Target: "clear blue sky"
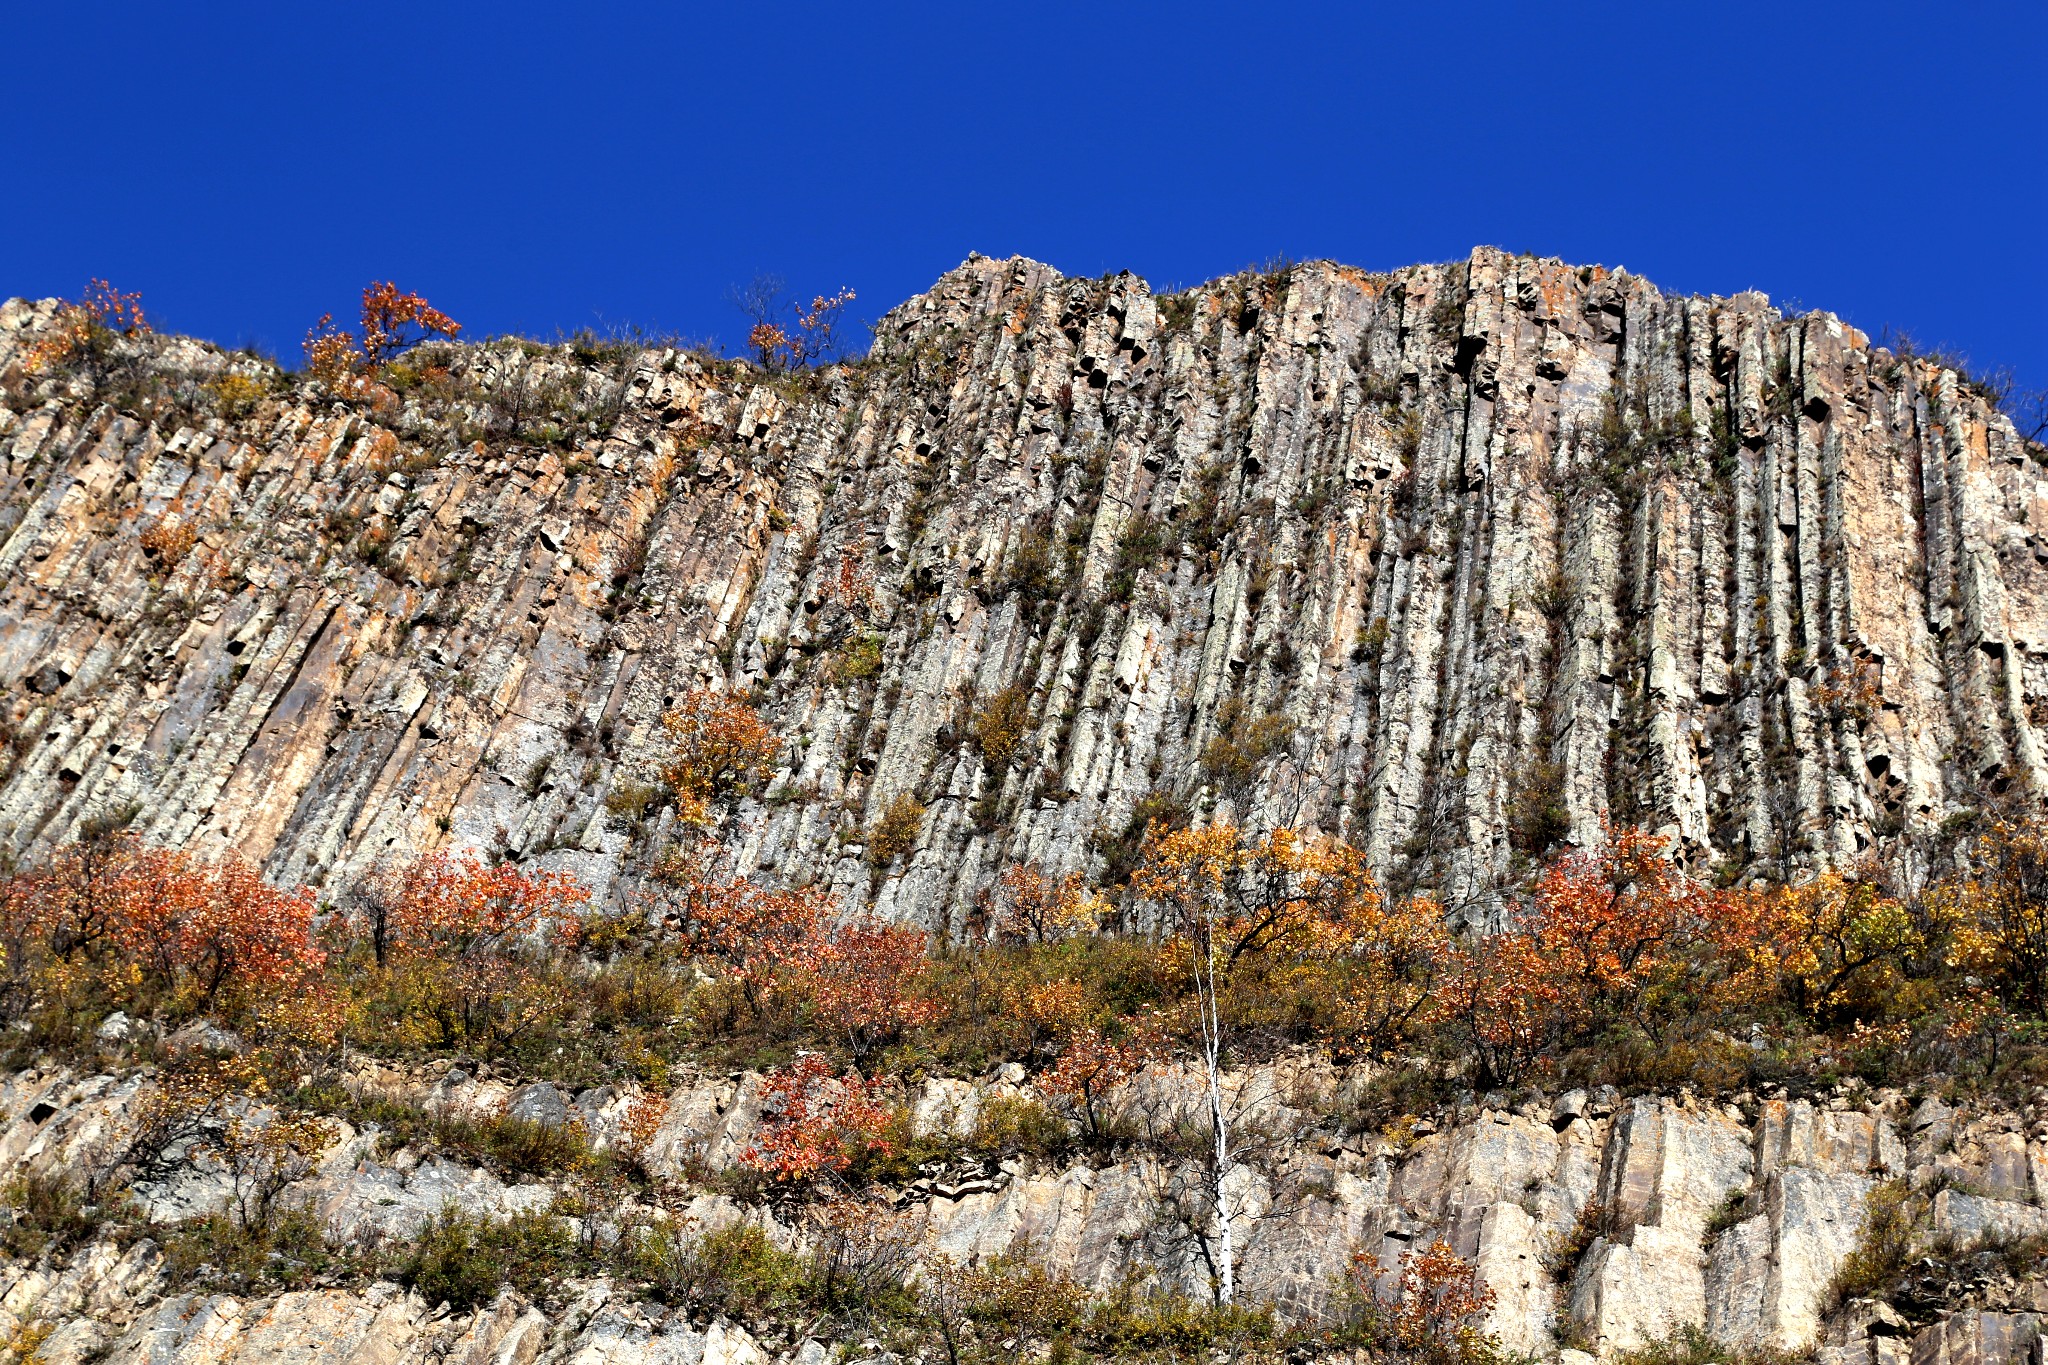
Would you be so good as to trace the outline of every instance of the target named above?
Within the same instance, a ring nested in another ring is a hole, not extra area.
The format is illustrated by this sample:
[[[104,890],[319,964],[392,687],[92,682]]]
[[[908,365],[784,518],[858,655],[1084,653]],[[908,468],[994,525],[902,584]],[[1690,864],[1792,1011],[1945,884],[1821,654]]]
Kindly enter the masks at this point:
[[[974,251],[1029,254],[1076,275],[1129,267],[1159,286],[1192,283],[1285,253],[1381,268],[1464,255],[1476,242],[1629,268],[1673,290],[1725,293],[1752,286],[1876,329],[1891,323],[2048,386],[2048,5],[1843,3],[1385,4],[716,4],[167,4],[104,0],[13,7],[0,93],[8,201],[0,216],[0,294],[75,294],[90,274],[139,290],[160,324],[232,344],[254,340],[297,364],[299,336],[323,310],[346,315],[365,280],[392,277],[482,333],[633,322],[737,344],[743,329],[725,291],[763,270],[808,293],[852,285],[872,318]]]

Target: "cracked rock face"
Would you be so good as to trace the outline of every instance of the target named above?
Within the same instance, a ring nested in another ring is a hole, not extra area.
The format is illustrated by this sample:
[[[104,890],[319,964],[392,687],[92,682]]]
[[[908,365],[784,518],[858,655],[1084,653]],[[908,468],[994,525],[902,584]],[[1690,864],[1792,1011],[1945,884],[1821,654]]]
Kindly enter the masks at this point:
[[[2048,1198],[2048,1137],[2029,1140],[2012,1113],[1929,1123],[1894,1091],[1828,1102],[1769,1100],[1737,1107],[1650,1096],[1509,1112],[1470,1108],[1414,1141],[1332,1132],[1324,1115],[1356,1077],[1288,1062],[1246,1073],[1247,1116],[1288,1137],[1283,1160],[1249,1175],[1240,1264],[1243,1291],[1295,1321],[1340,1309],[1341,1279],[1355,1252],[1393,1284],[1404,1252],[1442,1240],[1474,1264],[1495,1302],[1482,1325],[1518,1358],[1619,1354],[1694,1328],[1735,1351],[1818,1352],[1831,1365],[1904,1365],[1908,1359],[1991,1365],[2038,1350],[2048,1282],[1964,1292],[1909,1321],[1876,1300],[1833,1306],[1829,1289],[1857,1241],[1870,1189],[1882,1179],[1933,1192],[1931,1233],[1955,1247],[2040,1231]],[[603,1279],[566,1284],[542,1306],[509,1293],[476,1314],[450,1314],[393,1284],[332,1285],[286,1294],[199,1293],[174,1281],[154,1240],[98,1241],[41,1263],[0,1265],[0,1331],[46,1327],[40,1360],[206,1365],[318,1359],[512,1361],[820,1361],[819,1342],[761,1343],[739,1325],[693,1321]],[[1095,1292],[1135,1279],[1204,1293],[1200,1255],[1163,1220],[1158,1158],[1137,1157],[1111,1165],[1042,1166],[1022,1157],[918,1182],[896,1198],[913,1245],[971,1262],[1023,1255]],[[555,1192],[543,1183],[507,1187],[486,1173],[400,1151],[379,1157],[374,1132],[342,1128],[316,1170],[289,1190],[342,1242],[409,1237],[452,1202],[476,1218],[545,1210]],[[109,1159],[108,1125],[149,1081],[28,1071],[0,1086],[0,1177],[93,1169]],[[675,1090],[652,1159],[675,1175],[693,1160],[712,1170],[757,1135],[759,1075],[689,1081]],[[499,1081],[405,1079],[366,1063],[349,1084],[443,1113],[496,1111],[509,1094]],[[687,1191],[677,1210],[704,1228],[751,1219],[782,1246],[802,1246],[805,1225],[788,1207],[744,1209],[723,1195]],[[1020,1093],[1007,1081],[931,1080],[909,1098],[928,1123],[966,1126],[982,1098]],[[620,1098],[605,1086],[565,1099],[601,1146],[618,1135]],[[192,1172],[178,1202],[144,1199],[159,1224],[222,1204],[226,1184]]]
[[[751,689],[786,744],[780,768],[731,826],[743,871],[835,886],[903,920],[957,926],[979,885],[1017,859],[1108,875],[1144,819],[1173,809],[1330,830],[1358,844],[1391,886],[1434,888],[1468,920],[1499,915],[1498,891],[1548,849],[1597,839],[1603,816],[1666,831],[1694,868],[1780,872],[1898,848],[1960,809],[2045,789],[2039,719],[2048,690],[2048,478],[2006,421],[1952,373],[1888,355],[1828,314],[1786,319],[1759,297],[1670,298],[1635,276],[1480,250],[1463,263],[1376,275],[1322,263],[1158,297],[1132,275],[1073,281],[1030,261],[975,258],[884,318],[868,361],[793,377],[657,350],[586,362],[564,349],[464,348],[453,363],[488,401],[448,416],[407,395],[350,407],[288,384],[245,417],[135,418],[74,392],[22,391],[0,414],[0,685],[7,689],[0,848],[31,857],[113,813],[156,841],[240,849],[277,878],[340,888],[381,859],[455,842],[556,864],[608,889],[644,866],[668,819],[646,799],[664,706],[703,682]],[[913,850],[879,870],[862,855],[874,820],[905,793],[924,806]],[[247,364],[180,340],[152,343],[167,390]],[[53,306],[10,303],[0,315],[0,372],[49,324]],[[572,394],[571,416],[507,425],[512,393]],[[1014,744],[990,744],[977,717],[998,697],[1023,718]],[[144,543],[165,522],[197,531],[182,556]]]

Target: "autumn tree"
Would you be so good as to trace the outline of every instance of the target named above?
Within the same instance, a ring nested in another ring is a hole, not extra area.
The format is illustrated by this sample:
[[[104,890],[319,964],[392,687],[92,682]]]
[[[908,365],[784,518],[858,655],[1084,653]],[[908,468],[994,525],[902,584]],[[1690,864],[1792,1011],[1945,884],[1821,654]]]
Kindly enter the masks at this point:
[[[1031,690],[1028,685],[1016,684],[997,691],[972,710],[968,731],[991,774],[991,780],[1000,784],[1002,774],[1016,755],[1029,725]]]
[[[435,336],[452,339],[460,333],[462,326],[416,293],[401,291],[389,281],[367,284],[362,293],[359,331],[355,332],[336,326],[332,314],[325,314],[306,335],[303,345],[310,374],[344,394],[355,394],[405,351]]]
[[[1331,1002],[1327,1039],[1353,1053],[1378,1060],[1394,1056],[1423,1030],[1440,1022],[1443,1010],[1433,988],[1452,961],[1453,949],[1442,907],[1431,897],[1415,896],[1389,902],[1375,895],[1357,897],[1326,936],[1327,949],[1316,959],[1325,969],[1320,978]],[[1312,989],[1317,983],[1313,979],[1302,984]]]
[[[1541,1058],[1554,1037],[1560,1006],[1556,974],[1550,971],[1534,937],[1521,929],[1475,934],[1452,948],[1437,990],[1438,1008],[1476,1062],[1478,1084],[1488,1089],[1515,1083]]]
[[[942,1009],[926,982],[927,937],[922,930],[887,923],[869,913],[832,927],[809,946],[801,986],[808,999],[814,1022],[829,1035],[843,1041],[857,1064],[864,1064],[880,1047],[937,1018]]]
[[[2048,1009],[2048,822],[2039,819],[1994,821],[1975,839],[1973,872],[1935,889],[1930,899],[1936,912],[1957,927],[1957,956],[1996,980],[2003,995],[2038,1014]],[[1861,930],[1867,950],[1891,943],[1895,952],[1914,931],[1895,902],[1882,916],[1864,915]]]
[[[669,750],[660,775],[675,797],[680,821],[700,827],[712,823],[712,807],[737,795],[752,782],[767,777],[780,751],[780,744],[754,707],[737,694],[703,686],[689,691],[661,719]]]
[[[1631,827],[1611,832],[1599,848],[1575,852],[1556,861],[1539,880],[1529,921],[1546,972],[1553,978],[1549,990],[1569,1021],[1588,1037],[1613,1019],[1627,1019],[1655,1035],[1658,993],[1682,987],[1688,950],[1699,941],[1714,906],[1714,894],[1669,859],[1666,839]]]
[[[815,887],[789,890],[765,887],[744,878],[725,878],[708,872],[699,857],[679,856],[667,859],[656,869],[653,891],[660,915],[675,922],[693,951],[718,966],[726,977],[738,984],[749,1011],[758,1021],[783,991],[784,974],[807,967],[835,906],[829,891]]]
[[[1763,892],[1783,946],[1776,955],[1782,989],[1801,1013],[1827,1026],[1883,1017],[1906,983],[1902,968],[1927,947],[1922,927],[1905,903],[1884,893],[1874,881],[1828,869],[1798,884]],[[1942,892],[1936,898],[1945,902],[1952,893]]]
[[[1425,1248],[1411,1248],[1403,1253],[1392,1293],[1383,1285],[1378,1261],[1365,1252],[1353,1256],[1354,1277],[1382,1345],[1427,1365],[1490,1365],[1501,1358],[1500,1342],[1479,1325],[1495,1304],[1495,1295],[1480,1280],[1476,1268],[1440,1239]]]
[[[319,969],[325,956],[312,940],[313,904],[307,893],[276,889],[233,854],[211,861],[182,851],[146,848],[130,834],[105,832],[60,848],[46,863],[0,882],[0,946],[5,949],[11,1000],[17,1004],[36,983],[67,987],[96,972],[118,990],[141,989],[176,1014],[205,1011],[229,995],[240,1005],[298,986]]]
[[[0,881],[0,942],[11,977],[20,978],[46,960],[69,962],[90,958],[105,950],[117,928],[121,907],[117,889],[120,879],[139,853],[141,845],[133,835],[103,830],[60,847],[43,863]]]
[[[517,1013],[509,1009],[509,997],[532,979],[531,957],[548,946],[575,942],[590,893],[569,874],[526,871],[510,864],[488,865],[473,854],[441,852],[384,871],[375,878],[357,913],[357,935],[370,945],[376,964],[395,968],[418,989],[425,1010],[409,1010],[408,1026],[433,1021],[445,1042],[487,1039],[504,1042],[529,1024],[541,1001]]]
[[[1073,1032],[1054,1065],[1038,1077],[1039,1088],[1082,1124],[1089,1134],[1099,1138],[1105,1133],[1106,1102],[1118,1087],[1142,1070],[1158,1051],[1157,1031],[1128,1020],[1119,1021],[1119,1036],[1113,1038],[1099,1028],[1087,1025]]]
[[[381,964],[394,955],[423,955],[449,959],[507,953],[529,935],[548,932],[574,941],[579,911],[589,902],[589,892],[570,874],[524,870],[510,863],[488,864],[471,852],[441,852],[424,856],[379,874],[376,885],[377,897],[361,922]]]
[[[812,1053],[768,1075],[761,1089],[762,1118],[755,1141],[740,1153],[740,1164],[765,1173],[778,1182],[797,1183],[821,1176],[837,1176],[868,1155],[892,1156],[895,1146],[889,1134],[896,1117],[879,1080],[863,1078],[857,1071],[838,1076],[824,1059]]]
[[[290,1186],[311,1174],[321,1153],[332,1144],[337,1132],[331,1120],[269,1102],[271,1085],[259,1056],[253,1053],[216,1060],[183,1061],[165,1070],[124,1118],[125,1151],[121,1165],[139,1174],[160,1175],[175,1165],[211,1158],[227,1180],[227,1215],[244,1230],[268,1224],[279,1199]]]
[[[822,596],[825,603],[842,609],[857,619],[865,619],[873,607],[876,587],[874,575],[862,562],[860,556],[852,547],[841,549],[837,558],[836,571],[827,579]]]
[[[1206,1191],[1215,1228],[1219,1302],[1234,1302],[1236,1203],[1230,1120],[1225,1110],[1222,1071],[1235,1032],[1232,995],[1239,975],[1273,956],[1326,955],[1347,938],[1353,918],[1379,900],[1360,857],[1340,841],[1304,837],[1289,829],[1256,838],[1232,825],[1221,823],[1201,828],[1152,833],[1132,885],[1140,897],[1160,907],[1186,958],[1209,1124]]]
[[[51,327],[32,345],[21,363],[25,374],[36,375],[75,365],[97,390],[115,356],[117,338],[134,336],[151,331],[137,293],[120,291],[104,279],[92,279],[78,301],[61,303]]]
[[[216,862],[201,861],[179,850],[138,851],[122,870],[113,889],[117,906],[112,937],[119,950],[139,967],[145,977],[163,985],[180,1008],[203,1013],[227,989],[251,996],[299,985],[320,968],[326,956],[313,942],[314,903],[308,892],[278,890],[232,853]]]
[[[750,321],[748,344],[762,368],[792,370],[838,360],[845,350],[845,309],[856,299],[853,289],[843,288],[831,296],[816,295],[806,307],[789,296],[785,282],[779,276],[761,275],[745,286],[733,289],[730,299]]]
[[[1032,866],[1016,865],[1006,869],[991,886],[983,888],[977,898],[977,907],[989,937],[999,942],[1044,943],[1096,929],[1110,913],[1110,906],[1091,890],[1079,873],[1071,872],[1055,878]]]

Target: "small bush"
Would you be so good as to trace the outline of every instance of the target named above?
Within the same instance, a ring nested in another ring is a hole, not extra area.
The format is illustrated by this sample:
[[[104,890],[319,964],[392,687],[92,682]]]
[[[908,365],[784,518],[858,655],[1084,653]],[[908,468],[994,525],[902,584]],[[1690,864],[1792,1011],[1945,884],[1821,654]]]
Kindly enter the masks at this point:
[[[579,1172],[598,1164],[584,1128],[574,1121],[556,1125],[501,1115],[470,1125],[458,1125],[444,1135],[443,1141],[507,1174],[540,1176]]]
[[[468,1217],[451,1204],[423,1231],[401,1278],[430,1304],[448,1303],[458,1313],[487,1304],[508,1284],[531,1297],[537,1297],[571,1269],[576,1248],[564,1220],[549,1213],[520,1213],[503,1222]]]
[[[1538,759],[1526,765],[1504,812],[1508,826],[1511,847],[1524,855],[1537,856],[1562,843],[1570,834],[1570,817],[1564,794],[1564,771],[1561,765],[1544,759]]]
[[[99,1220],[85,1212],[80,1192],[60,1176],[27,1175],[7,1185],[3,1198],[14,1217],[0,1232],[0,1249],[14,1259],[33,1262],[46,1252],[60,1254],[90,1238]]]
[[[1799,1358],[1791,1353],[1737,1349],[1716,1341],[1699,1326],[1687,1325],[1671,1336],[1614,1357],[1615,1365],[1787,1365]]]
[[[1052,537],[1045,531],[1033,530],[1025,533],[1019,541],[997,590],[1004,595],[1018,595],[1028,602],[1047,601],[1058,595],[1059,587]]]
[[[1606,1224],[1606,1209],[1599,1200],[1589,1200],[1580,1210],[1572,1227],[1557,1234],[1544,1257],[1545,1268],[1555,1277],[1564,1280],[1570,1276],[1584,1254],[1602,1233]]]
[[[198,537],[197,529],[187,521],[172,516],[153,523],[141,532],[138,538],[143,550],[157,560],[163,569],[170,570],[180,563],[196,544]]]
[[[1117,544],[1116,557],[1104,586],[1104,593],[1109,601],[1126,602],[1132,598],[1139,572],[1157,564],[1172,546],[1169,528],[1142,514],[1131,522]]]
[[[1006,768],[1016,753],[1019,743],[1029,726],[1030,690],[1027,685],[1011,685],[992,695],[987,702],[973,713],[970,733],[988,767],[998,773]]]
[[[689,1305],[715,1314],[749,1321],[790,1312],[801,1306],[808,1288],[807,1268],[801,1259],[773,1245],[758,1226],[734,1223],[702,1235],[688,1223],[666,1217],[640,1232],[630,1259],[633,1270],[647,1279],[656,1298],[671,1305]]]
[[[651,784],[622,782],[607,793],[603,803],[609,819],[610,827],[619,832],[634,832],[642,827],[649,812],[661,802],[662,794],[660,788]]]
[[[1204,749],[1200,763],[1205,776],[1232,795],[1242,795],[1255,779],[1261,766],[1284,747],[1293,733],[1293,721],[1278,711],[1254,717],[1238,698],[1232,697],[1218,710],[1219,732]]]
[[[1099,1353],[1112,1357],[1157,1352],[1181,1358],[1213,1348],[1271,1341],[1277,1333],[1269,1307],[1220,1306],[1198,1302],[1185,1296],[1143,1292],[1128,1283],[1096,1302],[1086,1321],[1086,1334]]]
[[[880,674],[882,663],[882,641],[880,635],[864,634],[849,642],[838,654],[833,665],[834,677],[843,682],[855,682],[871,680]]]
[[[906,792],[897,796],[869,830],[866,853],[869,863],[876,868],[885,868],[915,848],[927,807]]]
[[[1066,1124],[1040,1101],[1033,1097],[996,1095],[985,1100],[977,1113],[974,1130],[967,1143],[968,1147],[991,1155],[1004,1156],[1021,1153],[1041,1157],[1054,1155],[1069,1146],[1071,1141]]]
[[[1877,1184],[1867,1196],[1864,1222],[1857,1248],[1843,1261],[1830,1286],[1828,1300],[1835,1307],[1857,1298],[1880,1295],[1903,1275],[1916,1241],[1917,1222],[1910,1185],[1897,1178]]]
[[[222,1213],[188,1220],[174,1226],[163,1237],[166,1264],[175,1283],[190,1283],[196,1280],[223,1279],[239,1285],[274,1285],[285,1288],[302,1287],[333,1266],[338,1258],[317,1216],[306,1208],[291,1208],[258,1221],[246,1222]]]
[[[221,416],[231,421],[247,416],[268,392],[268,386],[260,381],[241,374],[226,374],[212,381],[206,385]]]

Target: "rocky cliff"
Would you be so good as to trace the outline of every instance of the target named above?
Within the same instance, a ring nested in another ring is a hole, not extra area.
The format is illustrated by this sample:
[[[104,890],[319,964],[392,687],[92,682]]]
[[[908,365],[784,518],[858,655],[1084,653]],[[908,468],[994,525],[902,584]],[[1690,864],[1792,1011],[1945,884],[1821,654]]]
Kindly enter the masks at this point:
[[[1901,847],[1959,810],[2048,791],[2039,720],[2048,685],[2048,479],[2009,423],[1956,373],[1886,352],[1826,313],[1788,319],[1761,297],[1670,298],[1633,275],[1481,250],[1464,262],[1375,275],[1321,262],[1158,296],[1132,275],[1074,281],[1036,263],[974,258],[883,319],[867,360],[790,376],[664,349],[500,343],[452,348],[356,403],[190,341],[133,340],[125,390],[17,373],[54,306],[10,302],[0,318],[0,614],[7,751],[0,848],[29,857],[112,815],[156,841],[239,848],[277,878],[338,888],[392,852],[459,843],[566,866],[609,886],[665,837],[645,789],[665,704],[701,681],[752,689],[788,744],[782,768],[740,815],[741,863],[789,881],[826,881],[899,917],[942,926],[1008,861],[1111,872],[1146,817],[1191,808],[1342,833],[1397,887],[1433,887],[1470,917],[1546,849],[1594,838],[1604,817],[1666,829],[1698,870],[1778,872]],[[875,820],[904,793],[922,805],[914,848],[877,871],[863,853]]]
[[[1232,1102],[1286,1133],[1293,1152],[1253,1181],[1242,1261],[1244,1288],[1296,1321],[1332,1310],[1345,1265],[1357,1251],[1391,1275],[1408,1249],[1441,1239],[1474,1263],[1496,1298],[1483,1323],[1511,1357],[1589,1361],[1702,1331],[1735,1359],[1814,1352],[1829,1365],[1983,1364],[2036,1359],[2048,1317],[2048,1286],[2013,1276],[2002,1252],[2048,1232],[2048,1112],[1959,1114],[1936,1099],[1848,1089],[1827,1101],[1739,1096],[1731,1104],[1576,1092],[1514,1112],[1477,1108],[1386,1134],[1356,1131],[1339,1118],[1355,1075],[1291,1063],[1238,1076]],[[269,1365],[283,1361],[656,1362],[824,1362],[828,1347],[797,1332],[766,1340],[731,1322],[658,1305],[605,1276],[554,1286],[539,1305],[510,1290],[479,1310],[452,1312],[393,1283],[329,1274],[283,1295],[172,1264],[155,1238],[129,1236],[0,1271],[0,1321],[17,1356],[52,1365]],[[1160,1213],[1172,1181],[1154,1156],[1112,1164],[1045,1165],[1022,1157],[940,1172],[896,1196],[900,1231],[919,1252],[985,1262],[1019,1252],[1093,1293],[1108,1293],[1134,1271],[1204,1294],[1201,1262]],[[337,1243],[369,1246],[414,1235],[450,1206],[484,1219],[555,1207],[562,1181],[514,1183],[344,1127],[324,1161],[289,1193],[314,1210]],[[55,1070],[22,1073],[0,1087],[0,1166],[11,1176],[103,1168],[147,1078]],[[447,1115],[513,1112],[556,1124],[580,1120],[602,1142],[616,1140],[625,1099],[607,1087],[570,1097],[543,1083],[516,1088],[455,1070],[412,1078],[364,1064],[350,1087]],[[653,1145],[653,1165],[675,1179],[724,1168],[756,1132],[761,1078],[749,1075],[680,1085]],[[1941,1253],[1909,1267],[1885,1300],[1834,1301],[1836,1278],[1861,1243],[1870,1193],[1883,1181],[1910,1192]],[[223,1171],[200,1166],[136,1187],[143,1213],[158,1225],[223,1207],[233,1188]],[[980,1107],[1021,1087],[1004,1079],[928,1082],[911,1094],[920,1126],[970,1133]],[[750,1220],[782,1244],[799,1244],[807,1230],[770,1207],[745,1208],[701,1188],[678,1211],[703,1230]]]

